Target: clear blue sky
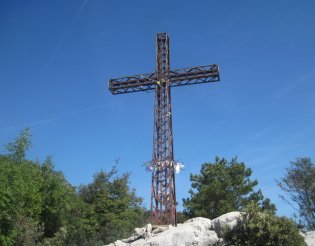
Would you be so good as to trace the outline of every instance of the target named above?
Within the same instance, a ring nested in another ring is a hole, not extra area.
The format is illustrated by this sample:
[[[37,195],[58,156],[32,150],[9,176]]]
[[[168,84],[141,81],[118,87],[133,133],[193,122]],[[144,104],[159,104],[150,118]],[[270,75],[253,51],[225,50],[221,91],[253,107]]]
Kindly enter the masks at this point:
[[[235,156],[253,169],[253,177],[257,178],[265,196],[277,204],[279,214],[291,215],[293,210],[278,198],[280,191],[274,180],[281,177],[291,161],[300,156],[309,156],[315,161],[315,95],[315,2],[291,0],[266,1],[210,1],[144,1],[95,0],[21,1],[9,0],[0,2],[0,137],[1,153],[5,152],[3,146],[14,138],[23,128],[30,126],[33,136],[33,148],[28,154],[28,158],[44,160],[47,155],[53,154],[56,168],[61,170],[73,185],[85,184],[91,181],[94,173],[102,169],[108,170],[119,157],[118,169],[122,172],[132,172],[131,184],[144,199],[147,207],[150,203],[150,175],[140,166],[146,161],[151,159],[153,128],[153,93],[134,93],[114,96],[107,90],[107,82],[109,78],[155,71],[155,32],[168,32],[170,37],[171,68],[178,68],[216,63],[220,65],[221,83],[174,88],[172,92],[175,157],[183,162],[187,168],[177,176],[177,195],[182,209],[181,198],[188,197],[189,173],[198,173],[202,162],[213,161],[216,155],[230,159]]]

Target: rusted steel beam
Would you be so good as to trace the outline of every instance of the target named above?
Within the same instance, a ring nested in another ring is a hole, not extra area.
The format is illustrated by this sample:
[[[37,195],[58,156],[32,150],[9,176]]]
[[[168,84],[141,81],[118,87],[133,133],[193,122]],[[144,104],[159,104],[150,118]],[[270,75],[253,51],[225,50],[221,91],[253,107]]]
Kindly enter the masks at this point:
[[[165,76],[165,80],[167,80],[170,87],[198,84],[205,83],[213,82],[217,82],[220,80],[219,75],[219,70],[218,65],[214,64],[210,65],[170,70],[169,74]],[[154,90],[156,86],[159,86],[162,82],[158,80],[156,73],[148,73],[146,74],[142,74],[131,76],[119,78],[111,79],[108,86],[110,91],[114,94],[122,94],[126,93],[143,91]]]

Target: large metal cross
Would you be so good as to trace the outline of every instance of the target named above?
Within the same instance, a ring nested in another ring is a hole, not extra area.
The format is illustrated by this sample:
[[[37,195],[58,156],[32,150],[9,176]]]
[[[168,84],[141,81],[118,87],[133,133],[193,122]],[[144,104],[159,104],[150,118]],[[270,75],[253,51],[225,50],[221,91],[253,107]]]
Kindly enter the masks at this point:
[[[172,70],[170,70],[169,55],[169,39],[167,33],[157,33],[156,40],[156,71],[152,73],[142,74],[109,80],[109,89],[114,95],[141,91],[155,90],[154,113],[153,153],[152,160],[150,166],[152,173],[151,200],[151,205],[150,222],[157,225],[164,224],[172,224],[176,226],[176,204],[175,181],[175,166],[173,148],[172,119],[171,100],[171,93],[170,88],[172,87],[212,82],[216,82],[220,80],[218,65],[214,64],[210,65]]]

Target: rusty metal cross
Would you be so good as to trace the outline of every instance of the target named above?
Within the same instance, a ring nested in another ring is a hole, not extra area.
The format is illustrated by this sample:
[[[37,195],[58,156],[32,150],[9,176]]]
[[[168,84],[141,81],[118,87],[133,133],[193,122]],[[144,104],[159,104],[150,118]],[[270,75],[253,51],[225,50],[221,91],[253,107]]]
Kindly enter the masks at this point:
[[[157,225],[164,224],[172,224],[176,226],[176,204],[175,181],[175,166],[173,148],[172,119],[171,100],[171,93],[170,88],[172,87],[213,82],[218,82],[220,79],[218,65],[214,64],[210,65],[187,68],[170,70],[169,55],[169,39],[167,33],[157,33],[156,40],[156,71],[153,73],[142,74],[109,80],[109,89],[114,95],[141,91],[155,90],[154,113],[153,153],[151,163],[152,175],[151,198],[151,205],[150,222]]]

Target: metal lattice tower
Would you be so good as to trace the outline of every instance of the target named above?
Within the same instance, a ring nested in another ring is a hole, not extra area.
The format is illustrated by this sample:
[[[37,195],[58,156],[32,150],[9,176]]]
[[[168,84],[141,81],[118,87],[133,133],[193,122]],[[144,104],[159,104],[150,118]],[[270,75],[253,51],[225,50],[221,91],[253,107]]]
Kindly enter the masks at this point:
[[[155,90],[154,113],[153,153],[152,162],[151,208],[150,220],[152,224],[160,225],[161,224],[171,224],[176,225],[176,204],[174,160],[173,145],[172,123],[171,94],[170,88],[172,87],[213,82],[218,82],[220,79],[218,65],[215,64],[174,70],[170,70],[169,55],[169,39],[167,33],[157,33],[156,40],[156,70],[154,73],[142,74],[109,80],[109,89],[114,95],[141,91]]]

